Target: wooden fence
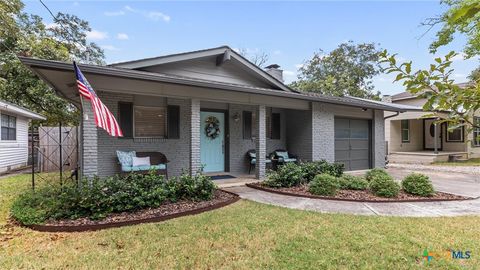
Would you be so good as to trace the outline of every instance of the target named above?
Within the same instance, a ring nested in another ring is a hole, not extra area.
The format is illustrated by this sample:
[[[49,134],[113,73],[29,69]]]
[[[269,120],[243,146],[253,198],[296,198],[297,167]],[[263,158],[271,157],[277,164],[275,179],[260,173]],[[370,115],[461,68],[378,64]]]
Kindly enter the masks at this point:
[[[53,172],[62,170],[63,171],[71,171],[77,169],[78,155],[78,142],[77,138],[78,132],[78,128],[74,126],[72,127],[69,126],[65,127],[38,127],[38,155],[36,167],[37,171],[42,172]]]

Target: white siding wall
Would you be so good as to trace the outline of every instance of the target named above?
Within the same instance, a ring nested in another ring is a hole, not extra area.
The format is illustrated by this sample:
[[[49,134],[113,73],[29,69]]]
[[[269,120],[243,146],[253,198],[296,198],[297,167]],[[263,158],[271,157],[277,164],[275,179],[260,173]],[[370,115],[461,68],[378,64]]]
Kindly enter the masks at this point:
[[[0,136],[0,173],[5,171],[23,166],[27,165],[28,153],[28,126],[29,120],[21,116],[9,114],[16,117],[16,141],[2,141]],[[0,111],[0,115],[4,112]]]

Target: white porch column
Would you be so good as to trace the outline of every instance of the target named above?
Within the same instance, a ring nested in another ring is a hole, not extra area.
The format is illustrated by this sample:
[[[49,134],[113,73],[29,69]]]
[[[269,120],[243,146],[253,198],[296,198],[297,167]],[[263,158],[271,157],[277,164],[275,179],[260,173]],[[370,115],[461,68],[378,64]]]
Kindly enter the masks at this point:
[[[259,105],[256,111],[257,116],[256,119],[256,133],[257,135],[255,140],[256,144],[256,159],[255,174],[257,179],[264,179],[266,170],[265,168],[266,150],[266,109],[265,105]]]
[[[90,101],[85,99],[82,96],[82,104],[83,110],[81,132],[82,137],[80,141],[81,147],[81,152],[82,157],[80,157],[81,165],[81,177],[91,178],[98,174],[98,131],[96,126],[93,112]]]
[[[190,106],[190,165],[190,174],[192,175],[196,173],[201,167],[200,148],[200,100],[196,99],[192,99]]]
[[[311,116],[312,122],[312,146],[311,144],[312,158],[311,156],[312,161],[318,161],[323,159],[329,162],[335,162],[335,151],[334,147],[335,143],[334,132],[335,125],[334,118],[334,114],[325,107],[327,105],[320,103],[316,102],[312,102],[311,108],[312,118]]]
[[[385,132],[385,128],[384,111],[380,110],[373,110],[373,119],[372,123],[373,127],[372,143],[373,159],[372,166],[375,168],[385,168],[386,153]]]

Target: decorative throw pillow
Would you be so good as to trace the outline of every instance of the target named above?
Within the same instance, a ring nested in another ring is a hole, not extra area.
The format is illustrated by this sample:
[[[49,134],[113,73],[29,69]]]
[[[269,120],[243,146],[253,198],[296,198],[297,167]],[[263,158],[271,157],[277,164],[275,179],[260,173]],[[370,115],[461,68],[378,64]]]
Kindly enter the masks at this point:
[[[116,152],[118,159],[122,166],[132,166],[133,162],[133,157],[136,157],[136,152],[134,151],[121,151],[117,150]]]
[[[139,166],[151,166],[150,159],[150,157],[133,157],[132,159],[133,163],[132,167]]]

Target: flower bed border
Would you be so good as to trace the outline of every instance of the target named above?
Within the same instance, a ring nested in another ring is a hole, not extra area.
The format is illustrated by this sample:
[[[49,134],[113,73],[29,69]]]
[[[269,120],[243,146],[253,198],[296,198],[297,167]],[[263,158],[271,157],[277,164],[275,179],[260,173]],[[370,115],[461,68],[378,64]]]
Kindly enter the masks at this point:
[[[459,201],[472,200],[480,198],[480,197],[471,197],[461,196],[465,199],[435,199],[433,198],[417,199],[393,200],[395,199],[385,200],[387,199],[374,200],[362,199],[364,200],[350,199],[338,198],[326,196],[312,195],[301,194],[283,191],[272,188],[261,186],[261,182],[256,182],[254,183],[247,183],[246,186],[255,189],[263,191],[277,194],[290,196],[307,198],[314,199],[330,200],[339,201],[359,202],[378,203],[399,203],[422,202],[430,202],[453,201]],[[447,193],[446,191],[441,193]]]
[[[108,223],[103,224],[85,225],[24,225],[24,226],[37,231],[46,232],[77,232],[96,231],[106,229],[115,228],[146,223],[151,223],[164,221],[180,217],[199,214],[205,212],[221,208],[234,203],[241,199],[237,194],[222,189],[218,189],[222,192],[230,194],[234,196],[233,198],[223,202],[212,205],[171,214],[151,217],[147,218],[132,220]]]

